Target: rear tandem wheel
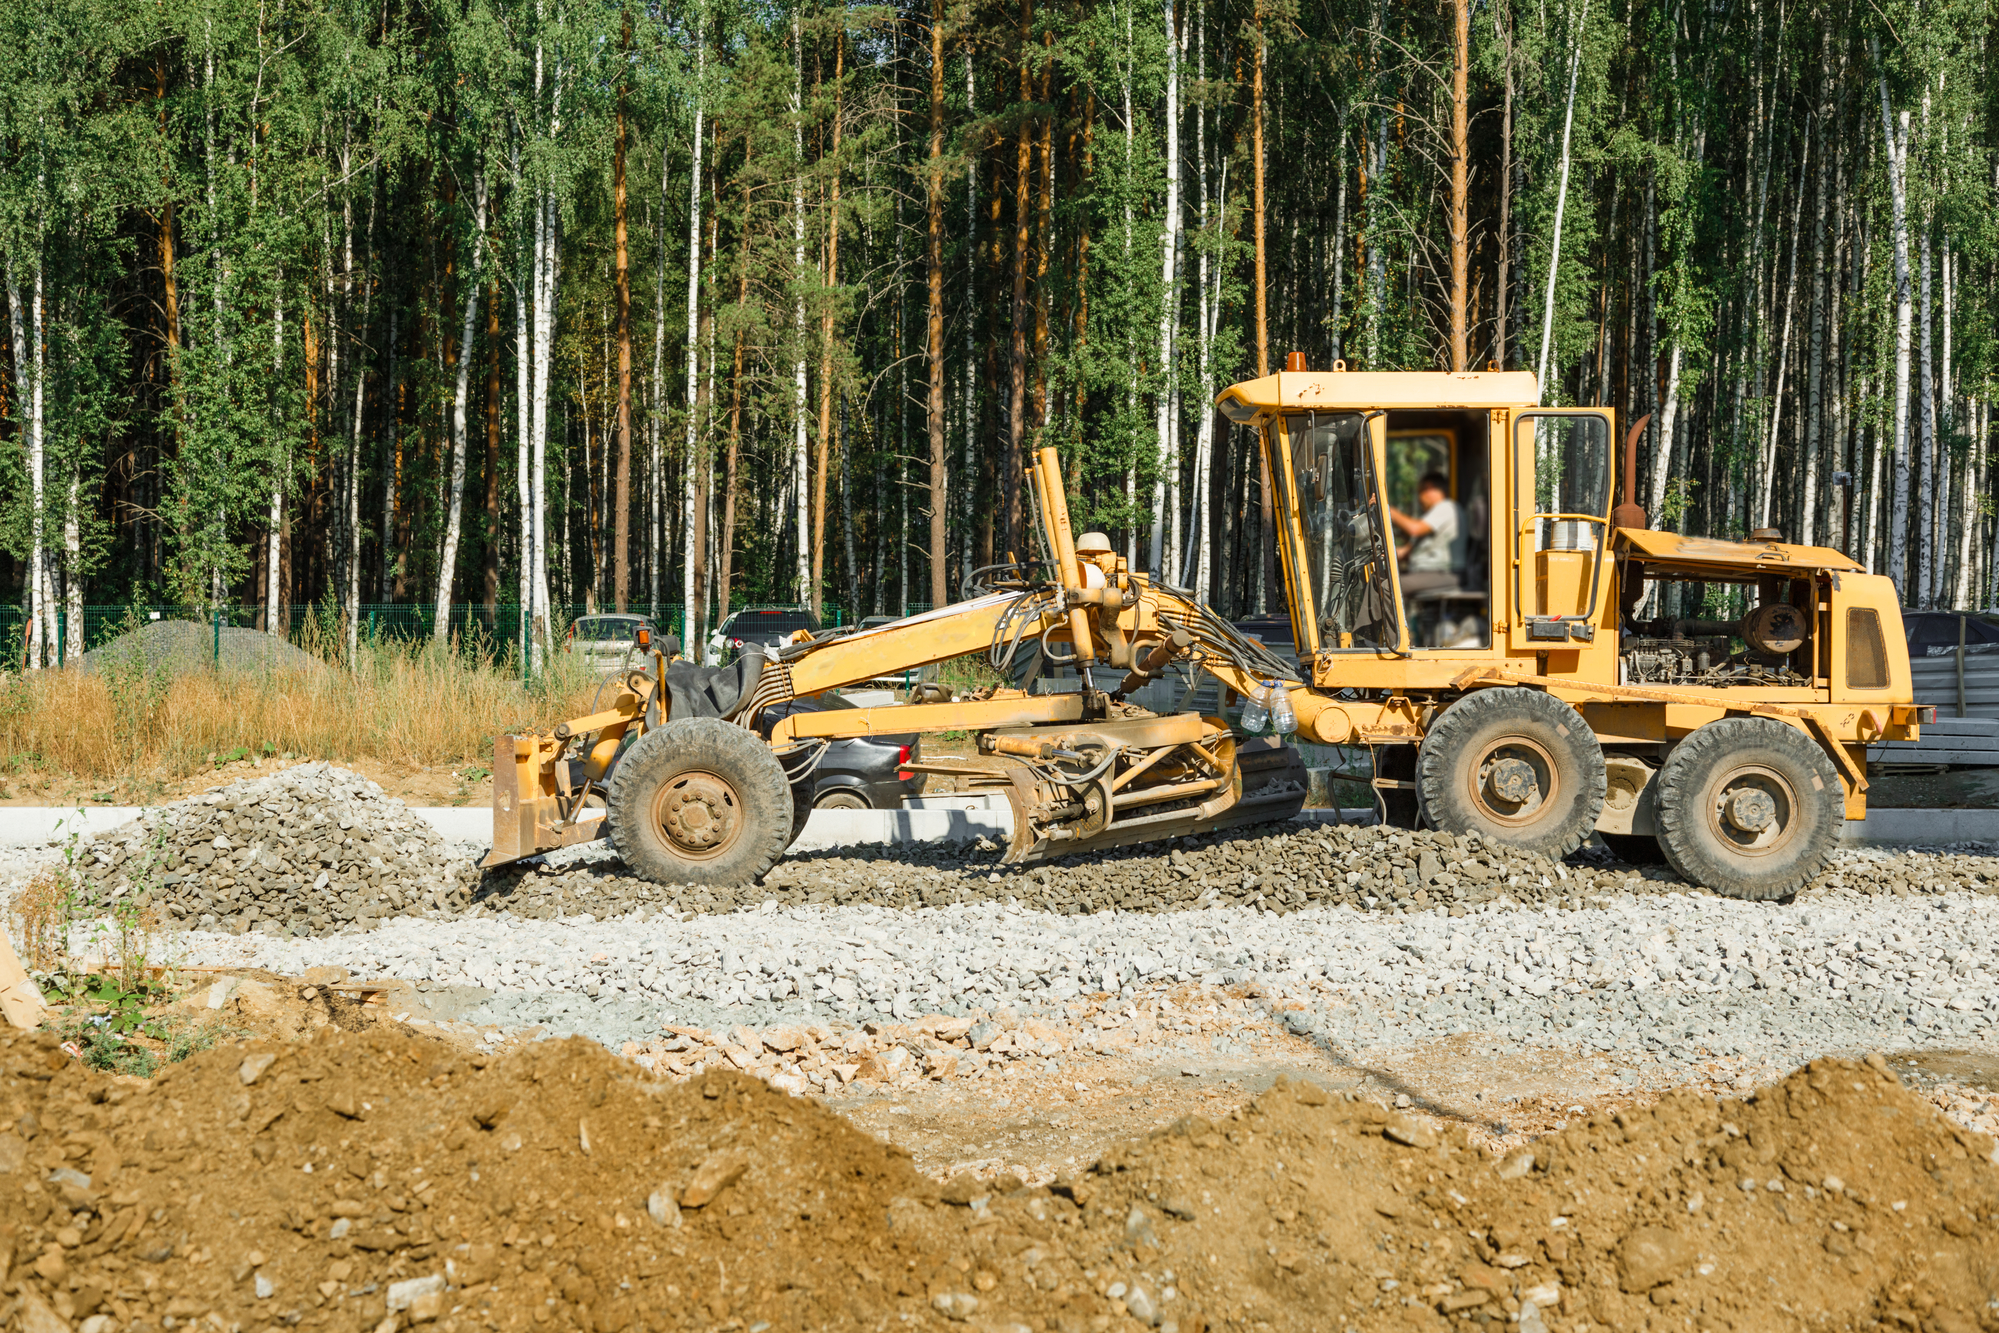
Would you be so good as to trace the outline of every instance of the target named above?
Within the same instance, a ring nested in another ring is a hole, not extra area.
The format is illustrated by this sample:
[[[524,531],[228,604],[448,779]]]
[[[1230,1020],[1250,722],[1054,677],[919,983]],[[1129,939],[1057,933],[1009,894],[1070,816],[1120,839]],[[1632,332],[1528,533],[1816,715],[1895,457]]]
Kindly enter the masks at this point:
[[[1822,748],[1795,727],[1767,718],[1730,718],[1708,723],[1679,742],[1668,755],[1656,778],[1658,841],[1667,860],[1684,879],[1738,900],[1772,900],[1791,896],[1824,864],[1843,820],[1843,791],[1838,772]]]

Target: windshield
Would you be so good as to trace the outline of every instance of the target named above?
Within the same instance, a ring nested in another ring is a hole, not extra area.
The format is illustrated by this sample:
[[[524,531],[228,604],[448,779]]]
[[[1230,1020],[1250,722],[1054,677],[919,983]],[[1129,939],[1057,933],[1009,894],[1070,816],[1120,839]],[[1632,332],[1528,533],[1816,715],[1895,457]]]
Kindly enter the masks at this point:
[[[1305,413],[1286,416],[1291,468],[1284,479],[1300,512],[1305,542],[1305,576],[1320,649],[1393,648],[1396,642],[1386,543],[1381,526],[1381,511],[1364,417],[1358,413]]]
[[[1602,525],[1557,515],[1600,517],[1609,513],[1610,443],[1606,422],[1598,415],[1536,415],[1533,419],[1534,445],[1535,504],[1541,519],[1536,525],[1536,550],[1570,550],[1593,549],[1603,532]]]

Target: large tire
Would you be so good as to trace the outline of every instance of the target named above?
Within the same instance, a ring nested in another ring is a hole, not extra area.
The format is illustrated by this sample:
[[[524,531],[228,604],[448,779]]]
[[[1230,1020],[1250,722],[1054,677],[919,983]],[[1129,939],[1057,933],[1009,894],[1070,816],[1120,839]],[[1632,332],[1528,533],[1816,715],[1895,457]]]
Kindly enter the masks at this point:
[[[607,791],[611,839],[629,868],[645,879],[661,884],[692,884],[713,888],[741,887],[759,880],[782,854],[792,835],[792,791],[777,760],[759,736],[718,718],[675,719],[641,737],[622,759]]]
[[[1659,843],[1669,863],[1686,880],[1732,898],[1762,901],[1790,897],[1824,864],[1843,821],[1843,791],[1837,769],[1821,747],[1792,726],[1771,719],[1735,718],[1708,723],[1675,745],[1656,778]]]
[[[1597,739],[1573,708],[1542,692],[1520,688],[1497,688],[1472,692],[1448,707],[1432,722],[1418,752],[1416,784],[1425,816],[1433,827],[1451,833],[1475,832],[1487,840],[1558,859],[1576,849],[1591,833],[1603,808],[1606,781],[1603,753]]]

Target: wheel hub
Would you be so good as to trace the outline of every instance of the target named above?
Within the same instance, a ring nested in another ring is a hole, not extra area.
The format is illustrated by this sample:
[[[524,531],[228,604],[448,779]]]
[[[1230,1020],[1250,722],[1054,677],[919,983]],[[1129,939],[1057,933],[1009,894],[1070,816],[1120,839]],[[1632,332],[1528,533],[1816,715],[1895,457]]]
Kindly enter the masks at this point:
[[[660,808],[660,824],[667,836],[678,847],[694,853],[709,852],[733,840],[742,825],[742,812],[733,789],[719,779],[707,774],[689,774],[674,782],[665,794]]]
[[[1486,777],[1486,784],[1493,797],[1501,801],[1517,805],[1526,803],[1532,796],[1537,785],[1535,772],[1530,764],[1519,758],[1501,758],[1489,768]]]
[[[1741,788],[1727,794],[1723,803],[1724,817],[1736,828],[1747,833],[1759,833],[1770,827],[1777,817],[1776,802],[1770,794],[1760,788]]]

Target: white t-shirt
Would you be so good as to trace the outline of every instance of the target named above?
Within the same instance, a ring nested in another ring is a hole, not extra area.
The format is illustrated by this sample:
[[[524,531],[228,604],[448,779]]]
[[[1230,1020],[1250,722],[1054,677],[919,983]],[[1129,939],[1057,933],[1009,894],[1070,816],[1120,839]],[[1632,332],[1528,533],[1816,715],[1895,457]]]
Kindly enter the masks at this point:
[[[1453,501],[1443,498],[1420,516],[1430,531],[1413,542],[1407,564],[1410,571],[1447,572],[1452,568],[1452,548],[1459,531],[1459,509]]]

